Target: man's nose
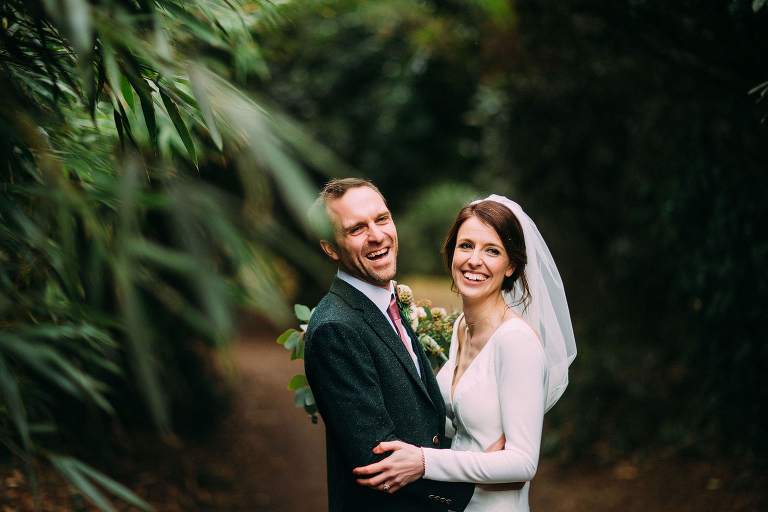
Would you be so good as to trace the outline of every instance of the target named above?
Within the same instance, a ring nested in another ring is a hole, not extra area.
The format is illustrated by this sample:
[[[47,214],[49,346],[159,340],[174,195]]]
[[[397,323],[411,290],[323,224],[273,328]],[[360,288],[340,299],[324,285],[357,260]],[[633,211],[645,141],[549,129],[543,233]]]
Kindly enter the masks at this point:
[[[376,223],[372,223],[369,227],[368,232],[368,237],[369,241],[374,242],[378,242],[383,240],[385,236],[383,231]]]

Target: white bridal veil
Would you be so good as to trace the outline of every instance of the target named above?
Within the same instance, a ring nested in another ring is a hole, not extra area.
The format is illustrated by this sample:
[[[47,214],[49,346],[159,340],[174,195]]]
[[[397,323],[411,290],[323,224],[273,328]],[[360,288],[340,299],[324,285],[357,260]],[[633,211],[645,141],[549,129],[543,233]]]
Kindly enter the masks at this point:
[[[532,300],[526,309],[523,304],[518,304],[522,291],[518,281],[512,291],[503,293],[505,300],[539,335],[544,347],[548,370],[548,386],[545,411],[549,410],[560,398],[568,385],[568,370],[577,353],[575,339],[563,284],[556,265],[548,248],[535,224],[517,203],[505,197],[494,194],[473,203],[490,200],[501,204],[510,209],[522,226],[526,248],[527,262],[525,272]]]

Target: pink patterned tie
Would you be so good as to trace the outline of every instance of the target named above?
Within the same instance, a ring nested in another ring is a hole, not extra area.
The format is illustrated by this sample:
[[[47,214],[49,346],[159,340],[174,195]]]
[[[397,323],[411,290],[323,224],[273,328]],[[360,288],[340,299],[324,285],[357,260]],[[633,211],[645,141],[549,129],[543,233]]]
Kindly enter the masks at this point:
[[[411,341],[406,332],[403,325],[401,316],[394,294],[391,297],[387,313],[394,324],[401,340],[402,340],[409,354],[413,357],[415,355],[411,345]]]

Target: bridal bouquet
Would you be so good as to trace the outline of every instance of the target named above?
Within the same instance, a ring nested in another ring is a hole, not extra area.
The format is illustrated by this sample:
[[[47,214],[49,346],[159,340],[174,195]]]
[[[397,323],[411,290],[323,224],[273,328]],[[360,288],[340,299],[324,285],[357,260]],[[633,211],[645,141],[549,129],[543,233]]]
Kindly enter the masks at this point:
[[[433,306],[430,300],[424,299],[417,302],[410,287],[399,283],[396,288],[397,298],[404,320],[409,323],[428,357],[435,374],[447,359],[454,321],[459,313],[448,314],[445,308]]]
[[[452,326],[459,313],[455,312],[449,314],[443,307],[434,307],[430,300],[415,300],[412,290],[406,285],[398,284],[396,288],[396,297],[402,313],[403,320],[409,324],[423,348],[435,374],[447,359],[452,333]],[[275,340],[291,353],[291,360],[304,358],[304,335],[313,310],[304,305],[296,304],[293,309],[299,322],[299,329],[289,328]],[[317,409],[314,398],[304,374],[297,374],[289,380],[288,389],[294,392],[294,402],[297,407],[302,407],[310,416],[313,423],[317,423]]]

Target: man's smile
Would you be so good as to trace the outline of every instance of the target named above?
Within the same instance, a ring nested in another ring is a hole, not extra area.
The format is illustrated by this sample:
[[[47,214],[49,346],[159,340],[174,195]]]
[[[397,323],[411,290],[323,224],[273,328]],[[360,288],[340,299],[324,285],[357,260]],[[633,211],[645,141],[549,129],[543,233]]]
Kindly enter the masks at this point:
[[[387,248],[380,249],[376,251],[366,254],[366,258],[373,261],[379,260],[385,257],[389,254],[389,247],[385,247]]]

